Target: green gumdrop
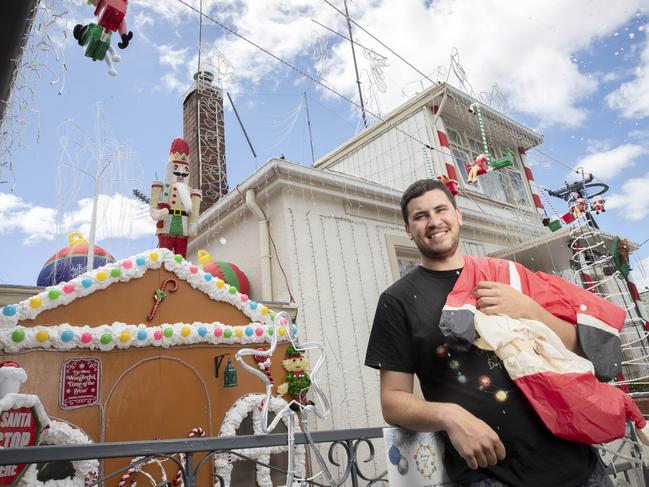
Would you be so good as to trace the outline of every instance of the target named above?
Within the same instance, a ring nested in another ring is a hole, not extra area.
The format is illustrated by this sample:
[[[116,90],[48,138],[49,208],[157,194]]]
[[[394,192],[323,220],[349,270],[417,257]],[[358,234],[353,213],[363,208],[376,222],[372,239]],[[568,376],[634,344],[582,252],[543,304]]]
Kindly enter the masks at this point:
[[[274,329],[269,327],[267,330],[267,334],[270,336],[272,336],[274,333]]]
[[[119,277],[121,274],[121,270],[118,268],[113,268],[111,271],[111,276],[115,278]]]
[[[227,328],[224,332],[224,337],[226,338],[230,338],[232,335],[232,330],[228,329]]]
[[[106,334],[102,334],[100,338],[100,343],[105,345],[111,343],[113,339],[112,334],[104,333]]]
[[[181,263],[183,259],[182,255],[178,254],[175,255],[175,260],[177,263]]]
[[[12,341],[16,342],[20,342],[24,340],[25,336],[25,331],[22,329],[17,329],[12,332],[11,337]]]
[[[229,289],[229,293],[233,295],[237,293],[237,291],[236,287],[232,286]]]
[[[58,298],[60,295],[61,294],[59,290],[53,289],[48,292],[48,295],[49,299],[54,300],[58,299]]]
[[[274,312],[271,312],[269,316],[271,320],[274,320],[276,315]]]
[[[173,328],[168,327],[164,329],[163,333],[165,337],[169,337],[168,338],[173,336]]]

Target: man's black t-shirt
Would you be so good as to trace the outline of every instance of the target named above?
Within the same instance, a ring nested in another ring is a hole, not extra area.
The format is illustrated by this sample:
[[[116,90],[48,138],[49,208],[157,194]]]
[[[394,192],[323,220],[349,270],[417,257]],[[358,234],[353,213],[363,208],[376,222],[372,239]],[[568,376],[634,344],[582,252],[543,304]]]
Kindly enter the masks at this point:
[[[385,290],[379,299],[364,364],[374,368],[416,374],[419,379],[424,397],[427,401],[456,403],[487,423],[499,436],[506,449],[506,458],[494,466],[472,471],[455,450],[446,436],[446,449],[445,466],[453,482],[464,483],[492,477],[510,485],[530,487],[577,486],[586,481],[595,465],[596,457],[592,448],[586,445],[566,441],[554,435],[548,430],[509,376],[502,363],[494,353],[481,350],[473,346],[466,352],[457,352],[447,348],[438,326],[444,304],[462,270],[432,271],[420,266]]]

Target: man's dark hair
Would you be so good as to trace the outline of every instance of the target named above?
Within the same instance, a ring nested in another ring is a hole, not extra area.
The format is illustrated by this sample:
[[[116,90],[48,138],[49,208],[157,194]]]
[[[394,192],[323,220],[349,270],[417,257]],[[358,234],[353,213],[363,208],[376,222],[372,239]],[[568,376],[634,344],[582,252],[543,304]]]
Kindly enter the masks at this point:
[[[403,217],[405,223],[408,224],[408,215],[407,204],[413,199],[419,197],[425,193],[434,190],[440,190],[445,194],[454,208],[458,208],[454,197],[445,184],[438,180],[434,179],[421,179],[411,184],[404,192],[401,198],[400,204]]]

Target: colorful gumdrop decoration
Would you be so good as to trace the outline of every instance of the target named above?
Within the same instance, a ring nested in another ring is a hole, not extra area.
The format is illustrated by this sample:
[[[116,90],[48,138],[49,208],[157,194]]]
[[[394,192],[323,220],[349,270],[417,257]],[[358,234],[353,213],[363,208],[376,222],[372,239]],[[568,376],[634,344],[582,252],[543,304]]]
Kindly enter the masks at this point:
[[[83,236],[78,232],[74,232],[69,235],[69,246],[62,249],[47,260],[40,272],[37,281],[37,286],[50,286],[73,279],[87,270],[87,264],[89,245]],[[105,250],[97,245],[94,245],[94,249],[93,268],[97,268],[116,261],[115,258]]]
[[[233,286],[242,294],[249,294],[250,286],[248,279],[244,273],[234,264],[222,261],[215,261],[207,251],[202,249],[198,251],[198,263],[204,272],[208,272],[215,277],[220,279],[231,286]]]

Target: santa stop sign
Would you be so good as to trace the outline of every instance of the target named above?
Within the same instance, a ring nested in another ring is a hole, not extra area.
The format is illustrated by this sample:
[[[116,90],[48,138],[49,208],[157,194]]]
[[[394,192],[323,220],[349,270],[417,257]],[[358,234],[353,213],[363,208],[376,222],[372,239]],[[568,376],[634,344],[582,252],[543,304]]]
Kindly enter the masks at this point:
[[[34,409],[35,408],[23,407],[7,409],[0,414],[0,447],[5,448],[15,448],[33,446],[37,443],[41,430],[41,425]],[[14,486],[29,465],[25,464],[17,465],[0,465],[0,486]]]

